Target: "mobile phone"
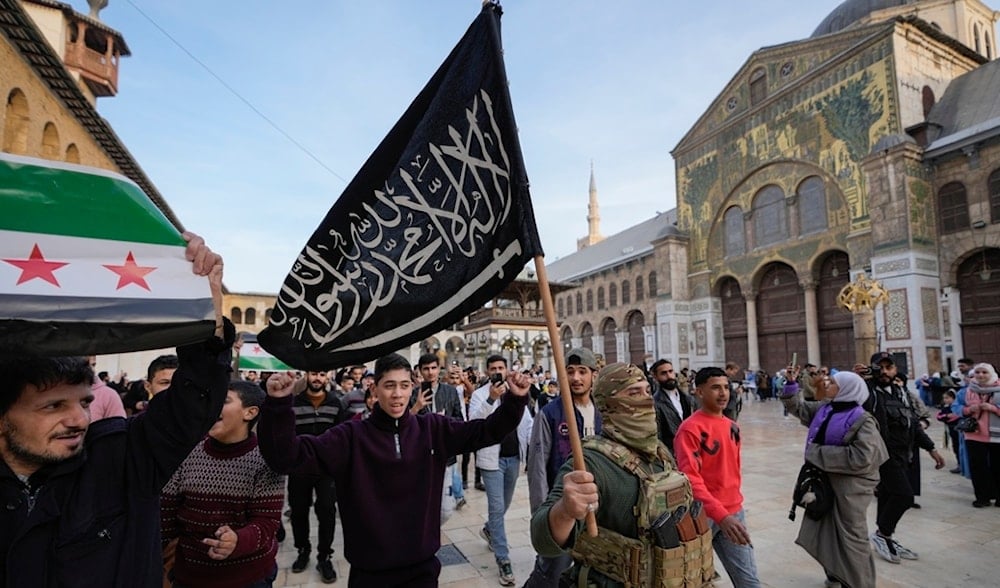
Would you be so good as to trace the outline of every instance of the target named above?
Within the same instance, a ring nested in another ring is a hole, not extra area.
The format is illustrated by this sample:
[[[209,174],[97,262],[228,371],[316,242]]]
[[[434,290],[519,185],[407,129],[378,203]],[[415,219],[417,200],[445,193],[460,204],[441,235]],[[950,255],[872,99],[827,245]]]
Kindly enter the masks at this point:
[[[794,368],[797,364],[797,352],[793,352],[791,363],[790,365]]]
[[[499,373],[495,373],[490,375],[490,379],[491,383],[495,384],[499,384],[503,382],[504,379],[502,374]]]
[[[421,384],[421,391],[425,394],[431,391],[432,389],[432,383],[428,381],[422,381]]]

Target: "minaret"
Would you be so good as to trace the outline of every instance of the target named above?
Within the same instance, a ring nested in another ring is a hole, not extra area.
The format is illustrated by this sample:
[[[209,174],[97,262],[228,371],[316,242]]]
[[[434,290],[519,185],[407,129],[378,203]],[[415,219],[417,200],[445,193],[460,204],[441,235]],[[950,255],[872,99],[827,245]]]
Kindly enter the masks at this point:
[[[600,219],[595,176],[594,175],[593,162],[591,162],[591,167],[589,189],[589,197],[587,221],[588,221],[588,234],[585,238],[578,239],[578,251],[586,247],[597,243],[605,239],[600,233]]]

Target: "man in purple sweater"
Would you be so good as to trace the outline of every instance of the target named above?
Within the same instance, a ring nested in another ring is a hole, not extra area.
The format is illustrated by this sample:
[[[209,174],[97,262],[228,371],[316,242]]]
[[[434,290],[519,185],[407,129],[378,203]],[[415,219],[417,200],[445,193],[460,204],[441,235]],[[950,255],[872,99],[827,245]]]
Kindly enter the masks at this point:
[[[295,436],[291,397],[293,380],[290,374],[278,373],[270,378],[258,432],[260,452],[274,472],[333,476],[337,488],[345,545],[345,557],[351,565],[349,583],[350,587],[436,587],[441,565],[435,555],[440,547],[440,524],[443,477],[450,457],[498,443],[517,426],[527,403],[530,382],[524,374],[511,373],[507,378],[508,390],[500,407],[488,418],[462,422],[439,414],[413,415],[407,410],[412,388],[409,361],[396,353],[380,358],[375,365],[373,394],[378,402],[367,420],[350,420],[317,436]]]

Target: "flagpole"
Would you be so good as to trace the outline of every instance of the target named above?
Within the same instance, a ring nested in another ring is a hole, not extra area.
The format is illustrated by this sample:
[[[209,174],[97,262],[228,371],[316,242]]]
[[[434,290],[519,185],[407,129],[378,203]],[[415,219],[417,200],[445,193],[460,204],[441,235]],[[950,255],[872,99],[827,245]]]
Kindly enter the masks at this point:
[[[567,415],[566,421],[571,445],[574,469],[578,471],[586,471],[580,435],[575,418],[570,418],[575,412],[569,385],[562,345],[556,320],[554,305],[548,280],[543,256],[537,255],[534,259],[541,300],[551,343],[564,414]],[[590,536],[596,537],[598,533],[595,514],[591,511],[587,515],[586,520],[587,530]]]

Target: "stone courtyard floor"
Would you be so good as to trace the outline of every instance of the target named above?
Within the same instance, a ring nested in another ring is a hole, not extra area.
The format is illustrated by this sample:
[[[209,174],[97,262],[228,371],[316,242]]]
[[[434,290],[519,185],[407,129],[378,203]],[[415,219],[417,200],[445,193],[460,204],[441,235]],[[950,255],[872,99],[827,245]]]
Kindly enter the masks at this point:
[[[923,508],[908,510],[894,535],[899,542],[920,554],[920,560],[893,564],[876,557],[879,588],[914,587],[926,588],[999,586],[1000,582],[1000,508],[973,509],[971,481],[947,471],[956,465],[952,451],[943,447],[944,428],[935,422],[929,432],[948,462],[944,470],[936,470],[925,452],[922,456],[922,494],[916,500]],[[791,492],[801,462],[806,429],[795,420],[783,418],[781,404],[777,401],[745,403],[740,421],[743,439],[743,486],[748,523],[764,587],[823,587],[823,569],[793,542],[803,513],[800,509],[796,523],[788,520]],[[495,559],[478,533],[487,518],[486,493],[470,488],[466,493],[468,505],[453,516],[442,528],[443,561],[440,586],[456,588],[498,587]],[[520,587],[532,569],[535,555],[530,543],[527,481],[522,471],[505,521],[513,570]],[[285,521],[288,538],[282,545],[278,556],[279,572],[275,587],[323,587],[313,561],[306,571],[296,574],[289,569],[296,556],[292,543],[290,524]],[[335,585],[346,586],[349,566],[343,558],[341,527],[338,521],[335,543],[335,564],[339,577]],[[732,586],[721,568],[722,581],[715,583],[720,588]],[[869,523],[874,529],[875,505],[869,507]]]

